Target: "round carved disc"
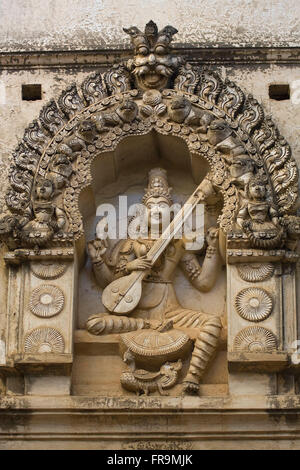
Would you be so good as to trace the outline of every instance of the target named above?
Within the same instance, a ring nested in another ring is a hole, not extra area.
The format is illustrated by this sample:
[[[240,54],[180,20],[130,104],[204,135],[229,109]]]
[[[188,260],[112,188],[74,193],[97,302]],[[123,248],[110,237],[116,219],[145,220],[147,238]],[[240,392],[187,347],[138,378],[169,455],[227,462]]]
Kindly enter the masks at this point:
[[[51,317],[60,313],[63,308],[64,304],[64,295],[62,291],[58,287],[51,285],[43,285],[34,289],[30,297],[29,306],[32,313],[39,317]]]
[[[32,271],[35,276],[41,279],[55,279],[63,275],[67,268],[67,265],[62,263],[55,263],[51,261],[44,261],[36,262],[32,261],[30,266]]]
[[[237,266],[238,271],[239,275],[244,281],[251,282],[256,282],[263,281],[269,278],[273,275],[274,271],[274,265],[271,263],[252,263],[254,264],[248,263],[250,264],[242,264]]]
[[[236,297],[235,302],[235,306],[237,311],[240,316],[246,320],[254,322],[259,322],[264,320],[269,317],[272,311],[273,306],[273,302],[271,297],[264,289],[258,288],[246,288],[239,292]]]
[[[275,335],[269,330],[260,326],[250,326],[240,331],[237,335],[234,340],[234,348],[236,351],[257,352],[271,352],[277,349],[277,341]]]
[[[42,328],[37,328],[28,333],[25,338],[24,348],[26,353],[32,353],[36,354],[47,353],[63,353],[65,346],[63,337],[59,331],[53,328],[46,327]]]

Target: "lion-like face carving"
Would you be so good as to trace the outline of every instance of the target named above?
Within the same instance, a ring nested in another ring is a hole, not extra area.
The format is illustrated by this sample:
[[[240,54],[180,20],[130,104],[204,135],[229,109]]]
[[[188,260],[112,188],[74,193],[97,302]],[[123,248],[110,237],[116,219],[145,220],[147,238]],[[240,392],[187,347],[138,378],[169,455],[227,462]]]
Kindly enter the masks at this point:
[[[157,26],[154,22],[150,21],[145,28],[144,34],[137,27],[124,28],[124,31],[131,36],[132,41],[134,48],[134,58],[129,60],[127,64],[128,68],[134,75],[137,87],[145,91],[151,89],[156,89],[160,90],[167,87],[170,79],[176,69],[182,61],[181,57],[176,57],[171,54],[169,46],[173,35],[178,31],[171,26],[167,26],[158,33]]]
[[[135,77],[138,88],[143,90],[154,89],[158,89],[160,90],[168,87],[169,81],[178,65],[178,58],[171,55],[165,47],[159,46],[155,49],[142,46],[138,50],[130,64],[131,70]]]

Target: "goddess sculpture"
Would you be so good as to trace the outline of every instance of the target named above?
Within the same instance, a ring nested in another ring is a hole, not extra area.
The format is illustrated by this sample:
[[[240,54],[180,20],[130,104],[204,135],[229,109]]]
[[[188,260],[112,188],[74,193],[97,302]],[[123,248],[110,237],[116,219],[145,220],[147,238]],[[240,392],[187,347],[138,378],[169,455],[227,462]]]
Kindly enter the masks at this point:
[[[130,315],[131,327],[118,316],[98,314],[89,318],[87,322],[87,328],[90,333],[97,334],[110,332],[115,333],[114,324],[119,326],[120,334],[120,324],[124,325],[125,330],[143,328],[158,329],[165,332],[164,327],[178,330],[198,332],[190,336],[194,343],[194,347],[187,375],[184,380],[183,388],[186,393],[198,393],[200,380],[216,350],[222,326],[220,317],[182,307],[177,298],[173,284],[173,276],[177,266],[181,269],[196,289],[203,292],[209,291],[215,284],[221,264],[218,236],[218,229],[212,226],[208,231],[206,253],[201,267],[195,252],[187,250],[184,238],[172,239],[153,266],[146,256],[162,231],[162,221],[166,217],[170,217],[172,201],[171,196],[171,189],[168,184],[166,171],[160,168],[150,170],[148,188],[142,200],[148,214],[148,223],[151,230],[149,237],[121,240],[113,251],[114,263],[109,256],[107,247],[99,240],[95,240],[89,244],[89,253],[91,257],[96,278],[100,285],[104,287],[118,278],[128,275],[134,271],[147,271],[143,280],[142,295],[138,305]]]

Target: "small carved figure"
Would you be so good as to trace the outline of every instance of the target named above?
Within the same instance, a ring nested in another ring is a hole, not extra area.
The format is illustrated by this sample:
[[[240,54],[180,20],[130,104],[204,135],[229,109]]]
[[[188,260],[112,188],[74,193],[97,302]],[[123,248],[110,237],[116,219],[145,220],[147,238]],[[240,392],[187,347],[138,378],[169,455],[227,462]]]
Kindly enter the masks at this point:
[[[94,121],[97,128],[98,132],[103,132],[108,131],[110,127],[121,126],[126,123],[131,123],[134,119],[138,119],[138,108],[137,104],[133,101],[126,98],[116,109],[113,113],[101,113],[98,118]]]
[[[64,211],[55,205],[52,199],[54,192],[54,185],[50,179],[42,179],[37,183],[36,190],[36,198],[33,203],[33,207],[34,219],[29,221],[24,225],[19,233],[20,238],[26,245],[33,246],[38,249],[44,246],[53,238],[54,234],[64,227],[66,220]]]
[[[228,155],[234,157],[245,154],[245,148],[237,138],[233,135],[233,131],[225,120],[221,119],[214,119],[210,124],[208,128],[207,135],[208,142],[223,154]]]
[[[182,96],[178,96],[173,98],[168,108],[169,120],[182,124],[183,123],[187,125],[193,126],[197,126],[197,132],[202,133],[206,133],[209,125],[214,119],[212,115],[207,112],[196,109],[193,108],[191,103],[186,97]]]
[[[174,363],[167,362],[163,364],[158,372],[151,372],[141,369],[136,370],[135,359],[130,351],[126,351],[123,358],[124,362],[128,364],[131,370],[130,372],[127,371],[122,373],[120,379],[121,385],[128,391],[134,392],[138,395],[141,393],[148,394],[157,391],[162,395],[169,395],[165,390],[174,386],[178,378],[178,374],[182,367],[182,362],[180,359]]]
[[[282,238],[283,230],[278,223],[278,216],[276,208],[266,199],[266,181],[257,174],[250,179],[246,187],[246,195],[247,199],[239,211],[237,218],[237,223],[247,234],[250,239],[253,246],[261,248],[269,248],[277,246]]]
[[[157,26],[152,20],[146,25],[144,34],[137,27],[123,28],[126,33],[130,35],[134,49],[134,58],[127,61],[127,66],[135,78],[137,88],[144,90],[154,89],[161,90],[169,85],[171,78],[178,67],[183,61],[180,57],[171,55],[170,50],[170,45],[173,35],[177,33],[177,29],[168,25],[158,32]]]

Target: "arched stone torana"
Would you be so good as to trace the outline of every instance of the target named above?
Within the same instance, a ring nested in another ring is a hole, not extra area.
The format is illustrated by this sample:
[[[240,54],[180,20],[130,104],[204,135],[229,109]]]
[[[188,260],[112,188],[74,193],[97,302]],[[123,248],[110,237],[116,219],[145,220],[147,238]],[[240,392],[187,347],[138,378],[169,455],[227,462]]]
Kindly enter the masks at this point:
[[[82,219],[78,206],[79,193],[91,183],[90,163],[100,153],[113,150],[126,137],[146,134],[152,131],[179,137],[185,141],[190,151],[207,159],[212,170],[206,178],[206,192],[221,191],[225,200],[219,223],[223,231],[243,240],[247,246],[258,248],[281,248],[286,240],[297,238],[298,219],[289,215],[295,214],[298,189],[298,171],[289,146],[255,98],[246,94],[234,83],[205,68],[196,68],[170,53],[170,43],[177,30],[169,26],[158,32],[155,23],[149,22],[144,34],[135,28],[124,29],[131,35],[134,47],[134,57],[127,62],[114,66],[106,74],[94,73],[87,77],[80,86],[73,84],[64,91],[56,101],[52,100],[42,108],[39,117],[26,128],[23,139],[13,154],[14,162],[10,176],[10,188],[5,198],[10,213],[0,221],[0,234],[10,247],[45,246],[68,244],[79,239],[83,233]],[[249,184],[253,186],[261,184],[266,188],[263,195],[252,193]]]

